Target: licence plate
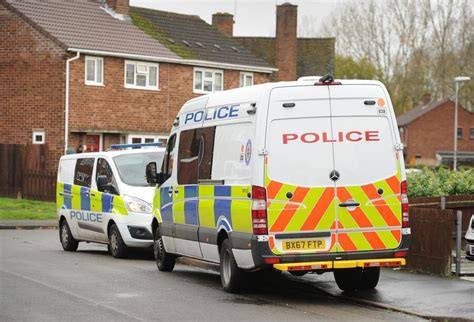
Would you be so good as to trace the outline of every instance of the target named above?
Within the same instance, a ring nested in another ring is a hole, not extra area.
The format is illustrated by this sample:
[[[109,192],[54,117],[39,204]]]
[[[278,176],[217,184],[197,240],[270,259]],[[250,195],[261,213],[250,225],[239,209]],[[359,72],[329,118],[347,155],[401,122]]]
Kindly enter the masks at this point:
[[[282,243],[283,249],[289,251],[307,250],[324,249],[326,248],[325,241],[324,239],[317,239],[313,240],[283,240]]]

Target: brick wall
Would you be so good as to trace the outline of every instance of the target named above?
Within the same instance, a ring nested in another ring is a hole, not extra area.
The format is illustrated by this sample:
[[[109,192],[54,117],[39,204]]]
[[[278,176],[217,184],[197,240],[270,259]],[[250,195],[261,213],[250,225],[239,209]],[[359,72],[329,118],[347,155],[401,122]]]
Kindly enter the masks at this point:
[[[0,143],[13,143],[17,144],[32,143],[32,129],[44,129],[46,137],[46,158],[45,163],[50,170],[56,170],[57,159],[63,154],[64,109],[65,51],[55,42],[29,25],[24,20],[0,3],[0,128]]]
[[[453,151],[454,127],[454,104],[451,100],[447,102],[415,120],[406,127],[404,135],[406,147],[406,163],[415,163],[416,156],[422,156],[417,162],[429,163],[434,163],[436,159],[436,151]],[[458,140],[458,151],[474,151],[474,140],[469,138],[469,132],[470,128],[474,128],[474,114],[467,111],[459,106],[458,113],[458,127],[463,128],[463,138]]]

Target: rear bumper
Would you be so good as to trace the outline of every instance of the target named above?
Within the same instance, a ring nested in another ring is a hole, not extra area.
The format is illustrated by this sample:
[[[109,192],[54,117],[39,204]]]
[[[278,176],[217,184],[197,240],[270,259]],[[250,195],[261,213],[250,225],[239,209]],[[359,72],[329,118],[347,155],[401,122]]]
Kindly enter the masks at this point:
[[[328,270],[335,269],[354,268],[358,267],[362,268],[369,267],[397,267],[406,265],[406,260],[403,258],[380,258],[382,259],[362,260],[346,260],[314,262],[285,263],[278,264],[274,264],[273,268],[283,271],[311,271]]]
[[[268,260],[272,260],[276,261],[280,264],[307,263],[320,262],[327,262],[332,263],[331,268],[335,268],[340,264],[335,264],[335,267],[333,263],[356,262],[369,260],[392,259],[400,260],[406,255],[399,255],[399,258],[396,257],[396,253],[401,252],[407,252],[410,244],[410,235],[402,235],[402,239],[399,248],[387,250],[377,250],[353,252],[319,253],[288,255],[275,255],[270,249],[267,242],[260,242],[257,240],[257,236],[252,236],[252,249],[253,261],[256,268],[269,268],[273,266],[272,264],[268,264]],[[396,265],[399,266],[406,264]]]

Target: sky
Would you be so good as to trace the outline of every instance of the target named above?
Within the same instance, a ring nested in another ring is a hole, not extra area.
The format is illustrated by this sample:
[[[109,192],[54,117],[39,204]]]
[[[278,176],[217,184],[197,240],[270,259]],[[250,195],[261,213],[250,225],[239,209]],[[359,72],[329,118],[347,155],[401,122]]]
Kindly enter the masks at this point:
[[[275,32],[276,16],[276,6],[288,1],[286,0],[130,0],[131,6],[145,7],[160,10],[188,14],[198,15],[204,20],[210,24],[212,23],[212,14],[218,12],[226,12],[234,14],[234,36],[274,36]],[[325,36],[320,33],[321,21],[330,16],[331,12],[340,5],[350,0],[291,0],[287,2],[298,5],[298,37]]]

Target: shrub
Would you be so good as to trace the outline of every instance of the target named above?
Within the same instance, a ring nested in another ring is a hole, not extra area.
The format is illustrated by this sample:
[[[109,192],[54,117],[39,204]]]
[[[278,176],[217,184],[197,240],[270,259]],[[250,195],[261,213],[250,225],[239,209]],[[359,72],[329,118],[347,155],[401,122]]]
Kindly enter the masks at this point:
[[[408,193],[409,197],[418,197],[441,196],[457,195],[474,194],[474,169],[462,169],[456,172],[445,168],[432,169],[424,168],[419,172],[415,172],[407,174],[408,188]]]

